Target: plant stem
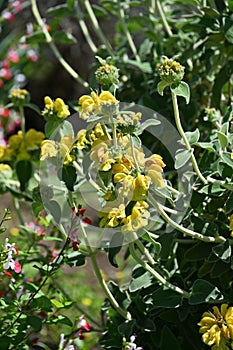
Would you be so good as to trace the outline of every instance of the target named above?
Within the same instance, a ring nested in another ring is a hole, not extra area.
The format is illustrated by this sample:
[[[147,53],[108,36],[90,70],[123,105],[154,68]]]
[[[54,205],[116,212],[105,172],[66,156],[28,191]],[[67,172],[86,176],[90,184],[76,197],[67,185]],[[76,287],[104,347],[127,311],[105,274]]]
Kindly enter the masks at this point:
[[[104,34],[100,27],[97,19],[89,1],[90,0],[84,0],[84,4],[95,31],[98,36],[105,46],[109,54],[113,57],[114,55],[114,53],[110,44]]]
[[[24,225],[24,220],[21,214],[21,212],[19,202],[17,198],[13,195],[12,194],[12,199],[13,205],[19,221],[21,225]]]
[[[180,294],[185,298],[189,298],[189,293],[174,285],[169,282],[161,275],[143,260],[139,257],[135,250],[134,245],[134,243],[130,243],[129,246],[130,252],[132,256],[143,268],[149,272],[155,277],[157,281],[167,288]]]
[[[25,122],[25,118],[24,109],[21,105],[19,108],[20,117],[21,121],[21,128],[23,136],[24,141],[26,137]]]
[[[156,0],[156,5],[162,21],[165,29],[169,37],[172,37],[173,35],[173,34],[168,23],[162,6],[159,0]]]
[[[75,4],[74,4],[76,12],[80,27],[87,42],[92,52],[95,54],[98,50],[92,39],[87,26],[86,25],[85,21],[82,19],[83,15],[80,8],[78,4],[78,1],[75,1]]]
[[[197,232],[191,230],[180,225],[171,219],[166,213],[163,209],[161,205],[154,200],[153,197],[150,196],[150,201],[155,208],[157,209],[159,213],[167,223],[169,223],[172,227],[185,234],[186,235],[191,236],[191,237],[205,242],[216,243],[222,243],[226,241],[226,240],[224,237],[220,236],[217,237],[205,236]]]
[[[132,155],[137,171],[140,172],[139,166],[137,160],[134,150],[134,148],[133,139],[131,135],[130,136],[130,142]]]
[[[62,56],[53,41],[52,37],[48,31],[45,24],[42,19],[38,9],[36,0],[31,0],[31,6],[33,14],[37,22],[45,36],[47,42],[54,54],[60,63],[69,74],[79,83],[86,88],[90,87],[89,86],[88,82],[84,81],[79,75],[69,64]]]
[[[120,307],[120,306],[109,289],[107,284],[104,279],[101,273],[95,256],[96,252],[93,252],[90,246],[89,245],[88,239],[85,231],[84,224],[80,221],[80,225],[85,242],[86,245],[89,251],[89,255],[91,259],[95,274],[100,284],[111,304],[121,316],[127,320],[131,320],[131,316],[130,313]]]
[[[180,118],[178,105],[177,98],[176,94],[172,91],[171,90],[172,99],[174,114],[176,125],[180,135],[181,136],[188,151],[192,151],[192,147],[191,147],[183,129],[181,123]],[[208,183],[200,171],[197,163],[196,160],[196,159],[192,152],[191,155],[191,161],[194,169],[197,175],[201,181],[205,184],[207,184]]]
[[[132,37],[131,34],[128,29],[125,19],[125,15],[123,7],[120,3],[120,2],[117,1],[117,2],[119,5],[119,15],[122,27],[122,28],[124,31],[129,44],[131,50],[137,62],[140,63],[141,61],[141,60],[137,52],[137,49],[135,45]]]

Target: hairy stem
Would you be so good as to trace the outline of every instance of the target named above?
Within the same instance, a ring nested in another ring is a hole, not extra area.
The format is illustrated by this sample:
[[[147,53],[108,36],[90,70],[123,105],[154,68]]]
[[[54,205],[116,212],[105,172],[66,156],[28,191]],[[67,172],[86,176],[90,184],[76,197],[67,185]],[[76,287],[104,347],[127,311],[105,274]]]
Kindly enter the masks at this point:
[[[155,270],[147,263],[139,257],[135,250],[134,243],[130,243],[129,246],[130,252],[132,256],[143,268],[149,272],[155,277],[158,282],[167,288],[180,294],[184,297],[187,298],[189,298],[189,293],[174,285],[169,282],[161,275]]]
[[[37,22],[45,36],[47,42],[53,52],[55,56],[66,71],[79,83],[86,88],[90,87],[89,86],[88,82],[84,81],[79,75],[61,55],[54,42],[52,37],[48,31],[45,24],[42,19],[40,13],[38,9],[36,0],[31,0],[31,5],[33,14]]]
[[[162,6],[159,0],[156,0],[156,5],[162,21],[164,27],[169,37],[173,36],[173,34],[170,27],[168,23]]]
[[[131,320],[131,316],[129,312],[122,308],[120,306],[108,287],[108,286],[104,279],[102,275],[95,256],[96,252],[93,252],[90,246],[89,245],[88,239],[85,231],[84,224],[80,221],[80,226],[82,231],[85,242],[88,249],[91,260],[94,270],[96,276],[100,284],[111,304],[120,315],[124,318],[128,320]]]
[[[99,25],[98,21],[93,10],[89,1],[90,0],[84,0],[84,5],[86,9],[92,24],[96,33],[105,46],[109,54],[113,57],[114,55],[114,53],[111,46],[103,32]]]
[[[178,105],[177,98],[176,94],[172,91],[171,90],[174,114],[176,125],[180,135],[182,138],[187,150],[190,151],[192,151],[192,147],[191,147],[189,142],[182,127],[180,119],[179,110]],[[201,181],[205,184],[209,183],[207,181],[202,174],[199,169],[195,156],[191,152],[191,161],[194,169],[197,175]]]
[[[216,243],[222,243],[226,241],[226,240],[224,237],[220,236],[217,237],[205,236],[197,232],[191,230],[182,226],[171,219],[166,213],[163,208],[160,204],[156,202],[152,196],[151,195],[149,199],[151,203],[156,209],[157,209],[159,213],[167,223],[169,223],[172,227],[185,234],[195,239],[197,239],[205,242]]]

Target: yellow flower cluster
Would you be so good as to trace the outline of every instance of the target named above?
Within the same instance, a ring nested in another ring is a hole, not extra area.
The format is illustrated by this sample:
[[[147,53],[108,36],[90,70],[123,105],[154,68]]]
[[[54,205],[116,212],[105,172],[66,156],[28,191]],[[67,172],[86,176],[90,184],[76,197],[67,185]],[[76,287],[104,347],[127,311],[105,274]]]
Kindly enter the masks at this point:
[[[90,95],[85,95],[81,96],[78,102],[80,106],[80,117],[85,120],[92,114],[101,115],[109,114],[109,113],[113,112],[112,108],[115,109],[115,106],[118,105],[119,101],[108,91],[102,91],[99,96],[96,92],[92,91]]]
[[[163,56],[163,62],[158,64],[157,66],[159,74],[161,79],[169,84],[177,83],[183,79],[184,73],[184,66],[183,66],[178,62],[165,56]]]
[[[144,201],[137,201],[132,208],[131,213],[127,215],[127,207],[122,203],[115,207],[113,202],[108,202],[104,209],[100,214],[100,222],[99,224],[101,228],[106,226],[112,228],[120,226],[123,233],[138,231],[140,228],[145,227],[148,223],[148,219],[150,215],[149,211],[147,210],[148,204]]]
[[[200,333],[202,334],[202,338],[203,342],[209,346],[212,346],[211,350],[228,350],[233,348],[233,306],[230,307],[226,304],[222,304],[220,309],[216,306],[213,307],[213,312],[204,312],[201,320],[198,324],[200,327]]]
[[[100,214],[100,226],[116,227],[120,225],[122,232],[136,231],[148,224],[148,218],[150,215],[148,210],[147,197],[150,184],[154,184],[155,186],[160,188],[164,187],[164,182],[162,176],[164,164],[161,156],[155,154],[150,157],[146,158],[142,149],[134,148],[134,156],[132,153],[132,147],[127,136],[117,138],[119,149],[116,155],[116,149],[113,147],[111,142],[95,141],[92,146],[91,158],[98,169],[102,171],[108,171],[112,180],[104,197],[106,204]]]
[[[56,98],[56,100],[54,101],[48,96],[47,95],[44,99],[45,104],[45,108],[42,112],[42,115],[46,118],[48,119],[53,117],[54,116],[60,119],[63,119],[67,118],[70,114],[68,107],[61,98]]]
[[[44,140],[41,145],[41,151],[40,160],[44,160],[48,158],[57,157],[61,158],[62,159],[64,164],[68,164],[72,162],[73,161],[75,157],[69,153],[73,150],[72,149],[74,143],[74,139],[72,135],[64,135],[61,139],[60,143],[57,142],[53,140]]]
[[[117,123],[117,127],[120,132],[124,134],[133,134],[135,131],[140,122],[141,117],[141,113],[139,112],[137,113],[131,112],[127,113],[125,113],[117,115],[116,119]]]
[[[10,137],[7,146],[0,146],[0,161],[2,162],[6,161],[10,161],[14,159],[21,160],[29,160],[31,157],[31,152],[37,150],[39,150],[42,142],[44,138],[44,134],[33,129],[31,129],[26,132],[25,138],[24,139],[22,131],[18,131],[18,133]]]
[[[8,164],[0,163],[0,172],[11,172],[12,170],[12,169]]]
[[[12,102],[16,107],[25,105],[25,104],[29,102],[30,98],[30,96],[29,92],[25,89],[13,89],[9,95],[9,97],[12,101]]]
[[[113,84],[117,84],[118,83],[119,73],[119,69],[112,65],[110,65],[106,63],[98,68],[95,73],[96,80],[98,84],[107,85]]]
[[[77,137],[77,142],[76,144],[78,149],[89,149],[91,145],[92,145],[94,141],[99,140],[99,142],[103,141],[107,139],[107,137],[104,132],[102,126],[98,123],[95,127],[94,129],[87,131],[86,129],[82,129],[78,132]]]

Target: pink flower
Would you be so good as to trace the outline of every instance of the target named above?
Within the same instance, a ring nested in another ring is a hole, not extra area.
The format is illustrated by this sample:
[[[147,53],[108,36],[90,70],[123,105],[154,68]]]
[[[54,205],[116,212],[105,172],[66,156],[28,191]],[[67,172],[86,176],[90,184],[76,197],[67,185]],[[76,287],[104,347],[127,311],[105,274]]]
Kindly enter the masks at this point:
[[[33,222],[28,222],[30,223],[26,223],[25,226],[26,227],[32,231],[34,234],[35,232],[37,236],[43,236],[45,235],[44,231],[41,227],[37,225]]]
[[[2,11],[2,17],[6,20],[10,22],[12,22],[14,19],[15,18],[13,13],[6,9]]]
[[[19,57],[19,56],[16,50],[15,49],[11,49],[8,53],[8,54],[7,56],[10,61],[14,63],[18,63],[20,58]]]
[[[21,271],[21,266],[19,262],[15,261],[14,264],[14,270],[16,273],[20,273]]]

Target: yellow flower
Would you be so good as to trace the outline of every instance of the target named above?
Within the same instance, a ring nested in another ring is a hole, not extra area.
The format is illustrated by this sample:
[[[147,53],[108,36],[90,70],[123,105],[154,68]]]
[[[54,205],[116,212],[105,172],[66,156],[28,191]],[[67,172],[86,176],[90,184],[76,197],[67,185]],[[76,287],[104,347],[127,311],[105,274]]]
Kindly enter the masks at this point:
[[[78,103],[80,106],[80,117],[85,120],[92,114],[106,114],[107,111],[105,107],[109,107],[109,106],[118,104],[118,102],[114,96],[108,91],[102,91],[99,96],[96,92],[92,91],[90,95],[84,95],[80,97]]]
[[[230,307],[226,304],[222,304],[220,309],[216,306],[213,307],[213,312],[204,312],[201,321],[197,324],[201,327],[199,331],[202,335],[202,339],[205,344],[212,346],[212,350],[229,350],[230,343],[233,339],[233,307]]]
[[[146,199],[149,186],[149,178],[146,176],[139,173],[135,179],[134,182],[134,190],[132,200],[137,201],[145,200]]]
[[[61,98],[57,98],[54,103],[54,109],[57,114],[58,119],[59,118],[64,119],[70,115],[70,113],[67,106]]]
[[[8,164],[0,163],[0,172],[8,171],[8,172],[13,170],[11,168]]]
[[[101,228],[106,226],[111,227],[115,227],[119,226],[122,220],[122,219],[126,217],[125,210],[125,206],[124,204],[120,204],[119,207],[115,207],[111,208],[111,206],[103,208],[105,209],[103,213],[102,211],[100,214],[101,219],[99,224]]]
[[[77,142],[76,144],[78,149],[82,149],[86,147],[86,146],[91,143],[87,140],[87,137],[86,139],[87,131],[84,129],[82,129],[78,132],[77,137]]]
[[[45,109],[47,109],[49,111],[53,111],[54,105],[53,101],[52,100],[49,96],[46,96],[44,99],[45,105]]]
[[[144,201],[138,201],[136,203],[132,209],[132,213],[124,219],[123,218],[122,223],[123,225],[121,229],[123,233],[134,232],[132,231],[137,231],[143,227],[147,226],[150,215],[149,211],[145,209],[148,208],[148,204]]]
[[[26,138],[25,143],[27,149],[34,149],[41,145],[42,142],[45,136],[44,135],[42,132],[39,132],[34,129],[29,129],[26,134]]]
[[[47,158],[53,157],[57,156],[58,151],[57,150],[55,141],[49,140],[43,140],[41,146],[41,153],[40,160],[45,160]]]
[[[155,186],[159,188],[163,188],[164,186],[164,181],[162,176],[163,168],[165,165],[163,161],[161,156],[157,154],[153,154],[153,155],[146,159],[145,162],[145,169],[147,174],[150,178],[152,182]]]
[[[15,135],[12,135],[9,139],[9,147],[14,150],[20,149],[19,148],[20,146],[23,141],[23,134],[21,130]]]
[[[45,108],[42,113],[45,117],[52,117],[53,115],[60,119],[64,119],[70,115],[70,113],[68,107],[61,98],[56,98],[56,100],[54,102],[49,96],[45,96],[44,100],[45,106]]]
[[[30,99],[30,95],[28,91],[24,89],[13,89],[9,95],[9,97],[12,101],[13,104],[17,107],[26,105],[29,101]]]

